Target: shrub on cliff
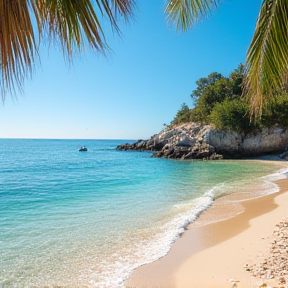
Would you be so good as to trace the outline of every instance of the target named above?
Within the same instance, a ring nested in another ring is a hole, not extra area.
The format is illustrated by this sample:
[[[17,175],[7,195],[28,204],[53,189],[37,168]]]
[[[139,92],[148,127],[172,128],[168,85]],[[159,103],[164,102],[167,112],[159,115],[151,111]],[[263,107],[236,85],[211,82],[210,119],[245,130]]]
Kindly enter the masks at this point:
[[[187,104],[185,103],[183,103],[172,121],[174,125],[177,125],[181,123],[186,123],[191,121],[191,111]]]
[[[248,104],[242,99],[236,99],[230,100],[226,99],[221,103],[217,103],[209,116],[210,123],[214,124],[218,128],[223,130],[227,130],[241,132],[249,132],[255,130],[259,126],[257,122],[251,122],[247,113],[249,108]]]
[[[272,99],[271,99],[269,103],[266,107],[264,111],[262,116],[261,121],[262,126],[266,126],[267,127],[271,126],[275,124],[280,124],[284,127],[288,127],[288,119],[287,115],[288,107],[288,94],[285,92],[279,94]]]

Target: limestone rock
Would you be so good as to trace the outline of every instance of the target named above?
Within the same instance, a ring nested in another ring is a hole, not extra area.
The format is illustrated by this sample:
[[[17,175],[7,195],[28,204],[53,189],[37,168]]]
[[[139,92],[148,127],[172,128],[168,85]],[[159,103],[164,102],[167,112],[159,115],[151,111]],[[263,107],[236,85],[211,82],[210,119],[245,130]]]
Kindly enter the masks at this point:
[[[164,130],[159,133],[154,135],[147,140],[140,140],[131,144],[124,144],[117,147],[120,150],[126,150],[155,151],[154,157],[162,157],[172,159],[180,159],[184,160],[199,159],[214,159],[248,157],[258,156],[270,153],[282,153],[288,148],[288,130],[282,127],[276,125],[270,128],[264,128],[256,132],[246,135],[232,131],[228,131],[218,130],[209,125],[200,125],[196,123],[186,123]],[[283,158],[288,157],[288,153],[284,153]]]

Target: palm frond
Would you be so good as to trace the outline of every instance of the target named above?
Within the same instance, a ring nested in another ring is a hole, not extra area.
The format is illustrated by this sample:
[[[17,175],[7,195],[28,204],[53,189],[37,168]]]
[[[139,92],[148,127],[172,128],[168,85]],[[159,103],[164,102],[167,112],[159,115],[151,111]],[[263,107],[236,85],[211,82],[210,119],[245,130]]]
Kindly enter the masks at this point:
[[[110,21],[111,27],[120,33],[118,25],[118,16],[126,20],[130,19],[133,15],[136,0],[32,0],[0,0],[0,65],[1,80],[0,87],[2,94],[2,100],[4,103],[6,92],[14,92],[18,89],[22,88],[24,81],[27,77],[32,75],[35,57],[38,53],[39,46],[36,45],[35,34],[41,39],[49,42],[53,41],[61,46],[64,54],[71,60],[74,51],[83,52],[87,43],[92,49],[104,54],[109,47],[106,41],[105,34],[102,27],[105,17]],[[32,26],[32,18],[35,19],[36,25]]]
[[[106,0],[96,0],[97,3],[99,8],[102,13],[102,15],[105,14],[107,15],[113,28],[116,28],[117,32],[120,32],[119,28],[117,24],[117,18],[119,15],[125,17],[123,18],[127,21],[131,18],[133,18],[133,13],[135,6],[135,1],[133,0],[115,0],[110,3]],[[104,7],[104,12],[103,10]]]
[[[192,27],[194,23],[198,21],[202,18],[207,17],[211,12],[211,8],[217,7],[220,0],[169,0],[165,10],[165,12],[167,15],[167,20],[170,25],[176,24],[176,30],[180,30],[185,31]]]
[[[256,116],[261,115],[263,107],[269,100],[275,92],[284,87],[287,87],[288,63],[288,0],[264,0],[261,7],[259,15],[257,20],[255,32],[251,43],[247,53],[246,66],[246,76],[244,80],[244,91],[251,107],[251,116]]]
[[[94,6],[91,0],[38,0],[33,7],[41,32],[48,32],[50,38],[57,42],[60,42],[64,52],[71,56],[72,51],[76,48],[82,51],[86,40],[92,48],[104,53],[108,46],[107,45],[104,32],[102,26],[102,21],[101,17],[107,16],[110,21],[112,27],[116,29],[117,32],[120,32],[117,22],[117,16],[119,15],[127,19],[133,14],[134,0],[116,0],[112,1],[102,0],[96,0]]]
[[[34,33],[29,12],[29,6],[27,1],[11,0],[2,0],[0,3],[0,46],[1,84],[1,94],[3,102],[7,92],[13,92],[17,88],[21,90],[24,78],[31,76],[35,52],[35,42]]]

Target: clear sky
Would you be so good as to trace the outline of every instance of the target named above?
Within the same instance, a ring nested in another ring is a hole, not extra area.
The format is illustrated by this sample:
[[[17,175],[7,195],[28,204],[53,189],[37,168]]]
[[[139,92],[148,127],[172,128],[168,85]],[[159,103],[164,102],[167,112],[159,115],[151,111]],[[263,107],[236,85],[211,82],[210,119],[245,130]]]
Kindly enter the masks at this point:
[[[73,66],[69,66],[64,60],[59,48],[51,46],[48,52],[44,47],[41,51],[41,65],[37,65],[32,80],[26,81],[24,95],[19,95],[16,101],[8,96],[5,104],[0,103],[0,138],[41,138],[104,139],[146,139],[162,129],[164,123],[169,124],[184,101],[191,107],[192,103],[190,94],[196,87],[195,81],[215,71],[219,72],[226,76],[241,63],[245,63],[245,56],[253,34],[261,0],[224,0],[209,18],[202,20],[191,30],[185,33],[176,33],[174,28],[168,27],[164,16],[165,0],[137,0],[138,8],[135,12],[135,19],[127,25],[121,25],[123,34],[121,38],[110,33],[110,29],[106,29],[109,44],[112,51],[106,58],[87,49],[85,56],[75,56]]]

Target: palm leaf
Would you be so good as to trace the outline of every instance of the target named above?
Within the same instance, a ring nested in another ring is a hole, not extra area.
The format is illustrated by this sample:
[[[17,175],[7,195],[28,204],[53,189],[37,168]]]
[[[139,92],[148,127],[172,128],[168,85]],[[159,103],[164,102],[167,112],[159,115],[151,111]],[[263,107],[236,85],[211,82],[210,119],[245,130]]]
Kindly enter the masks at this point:
[[[0,22],[1,84],[2,99],[3,101],[7,92],[15,92],[16,88],[21,90],[24,80],[32,74],[35,57],[38,53],[39,46],[36,44],[35,35],[39,35],[39,39],[50,42],[53,41],[61,46],[64,53],[71,61],[74,51],[83,52],[87,43],[92,49],[104,54],[108,47],[102,25],[104,18],[107,17],[113,29],[120,33],[118,25],[118,16],[127,20],[133,16],[133,10],[135,6],[135,0],[33,0],[0,0]],[[32,24],[32,18],[35,19],[36,26]]]
[[[2,0],[0,3],[0,42],[1,84],[2,99],[4,102],[5,94],[9,91],[15,91],[16,86],[21,90],[24,78],[31,76],[35,52],[36,48],[34,34],[29,12],[29,7],[27,1],[11,0]]]
[[[250,104],[251,110],[251,115],[261,115],[263,107],[267,104],[276,91],[278,91],[284,87],[287,87],[288,63],[288,0],[265,0],[262,4],[258,18],[254,35],[247,53],[246,68],[246,76],[244,82],[245,87],[244,91]]]
[[[192,27],[194,23],[200,20],[201,18],[206,17],[211,13],[211,8],[216,7],[221,0],[170,0],[167,5],[165,11],[167,15],[167,20],[170,25],[176,25],[176,29],[185,31]]]
[[[117,22],[117,15],[124,16],[125,19],[133,15],[134,0],[115,0],[111,1],[103,0],[95,0],[95,5],[89,0],[38,0],[33,7],[40,29],[42,33],[48,31],[49,37],[58,43],[59,41],[64,52],[69,54],[70,56],[75,49],[82,50],[86,41],[92,48],[104,53],[108,47],[106,41],[104,32],[102,26],[102,20],[99,16],[103,17],[107,16],[113,28],[115,28],[117,32],[120,32]]]

